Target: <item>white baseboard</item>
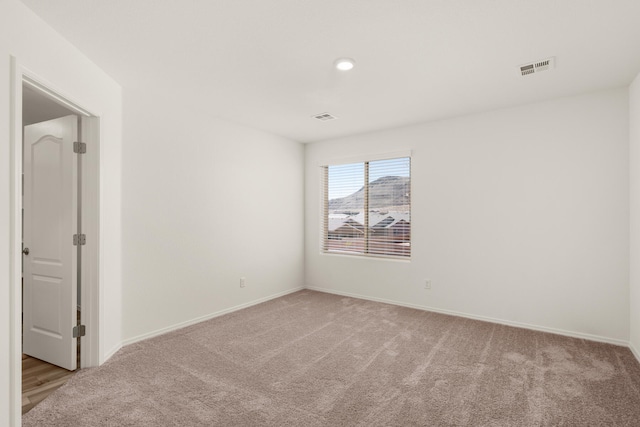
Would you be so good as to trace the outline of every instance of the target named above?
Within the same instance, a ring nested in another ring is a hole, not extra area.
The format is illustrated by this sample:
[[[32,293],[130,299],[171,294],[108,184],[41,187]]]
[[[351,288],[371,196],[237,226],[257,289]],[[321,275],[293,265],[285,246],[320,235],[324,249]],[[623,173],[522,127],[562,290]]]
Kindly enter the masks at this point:
[[[108,360],[116,353],[122,348],[122,344],[118,344],[115,346],[105,354],[104,358],[100,363],[100,365]]]
[[[299,287],[281,292],[265,297],[242,304],[202,316],[183,322],[163,328],[131,338],[124,340],[122,344],[125,346],[141,341],[176,330],[214,318],[255,305],[283,296],[305,289],[304,287]]]
[[[422,310],[461,317],[521,328],[538,331],[551,333],[581,339],[612,344],[631,348],[628,341],[588,334],[541,326],[482,316],[449,310],[445,310],[432,307],[367,296],[318,287],[308,286],[305,289],[327,293],[384,303]],[[638,353],[633,350],[638,358]]]
[[[634,345],[631,342],[628,344],[629,348],[634,355],[638,362],[640,363],[640,351],[637,349],[636,349]]]

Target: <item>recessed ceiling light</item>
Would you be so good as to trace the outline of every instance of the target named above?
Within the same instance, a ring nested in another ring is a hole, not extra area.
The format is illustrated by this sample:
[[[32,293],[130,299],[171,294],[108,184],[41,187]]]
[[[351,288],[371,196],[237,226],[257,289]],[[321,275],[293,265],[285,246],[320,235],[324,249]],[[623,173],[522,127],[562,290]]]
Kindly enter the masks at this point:
[[[348,58],[338,58],[334,63],[335,67],[339,70],[342,71],[346,71],[350,70],[354,67],[355,63],[354,59]]]

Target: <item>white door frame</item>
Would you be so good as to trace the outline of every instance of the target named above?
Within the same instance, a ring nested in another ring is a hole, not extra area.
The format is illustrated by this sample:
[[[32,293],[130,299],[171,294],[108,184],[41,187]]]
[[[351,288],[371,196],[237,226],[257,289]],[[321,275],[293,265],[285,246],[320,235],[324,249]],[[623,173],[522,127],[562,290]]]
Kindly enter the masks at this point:
[[[23,66],[15,57],[11,57],[10,127],[11,189],[10,212],[10,290],[11,310],[10,362],[12,367],[9,380],[11,389],[10,402],[10,418],[13,425],[20,425],[21,415],[21,323],[22,301],[21,285],[22,275],[21,267],[22,257],[22,166],[23,159],[22,138],[22,86],[24,81],[46,96],[55,100],[83,117],[81,129],[82,141],[87,143],[87,153],[82,155],[82,215],[83,233],[87,235],[87,242],[83,248],[81,272],[81,323],[86,326],[86,336],[81,338],[81,367],[99,366],[100,356],[100,341],[99,337],[101,313],[100,297],[101,291],[99,280],[100,239],[99,232],[99,211],[100,189],[99,181],[100,165],[100,143],[99,114],[87,110],[43,79]]]

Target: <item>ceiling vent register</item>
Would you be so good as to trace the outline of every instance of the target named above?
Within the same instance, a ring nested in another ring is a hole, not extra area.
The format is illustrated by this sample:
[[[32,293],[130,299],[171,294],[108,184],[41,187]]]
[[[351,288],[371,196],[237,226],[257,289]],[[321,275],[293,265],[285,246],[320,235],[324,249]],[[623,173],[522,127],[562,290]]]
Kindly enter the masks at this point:
[[[521,75],[524,76],[548,70],[554,68],[555,64],[555,57],[540,60],[532,63],[521,65],[520,68]]]
[[[338,118],[334,116],[329,113],[326,112],[324,113],[317,114],[311,117],[321,121],[328,121],[337,119]]]

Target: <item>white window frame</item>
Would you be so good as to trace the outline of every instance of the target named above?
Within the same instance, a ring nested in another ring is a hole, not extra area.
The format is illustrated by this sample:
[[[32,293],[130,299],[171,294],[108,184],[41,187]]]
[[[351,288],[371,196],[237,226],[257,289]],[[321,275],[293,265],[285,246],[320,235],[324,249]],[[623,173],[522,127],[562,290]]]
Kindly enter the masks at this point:
[[[400,152],[385,153],[328,160],[319,162],[321,195],[320,248],[321,255],[373,258],[379,258],[387,260],[400,261],[410,261],[413,253],[413,246],[411,241],[410,255],[376,254],[367,253],[369,217],[368,208],[368,170],[365,170],[365,222],[364,226],[365,232],[365,250],[361,252],[350,251],[328,250],[326,244],[328,237],[329,227],[328,179],[327,175],[329,166],[336,166],[357,163],[364,163],[366,169],[368,169],[368,162],[401,158],[410,158],[410,194],[413,195],[413,181],[411,168],[413,160],[411,151],[398,151]],[[411,212],[413,211],[411,202],[410,209],[410,218],[412,217]]]

